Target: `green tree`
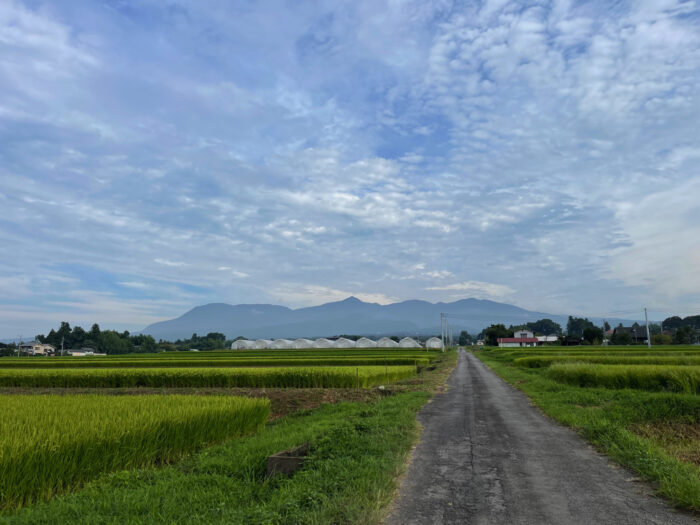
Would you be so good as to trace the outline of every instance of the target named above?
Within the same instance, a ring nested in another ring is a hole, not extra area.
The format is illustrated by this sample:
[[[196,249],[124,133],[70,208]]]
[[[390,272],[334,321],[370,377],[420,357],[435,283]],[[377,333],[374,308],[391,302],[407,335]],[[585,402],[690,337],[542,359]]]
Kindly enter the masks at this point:
[[[651,340],[653,345],[668,345],[672,344],[673,340],[672,336],[664,334],[656,334],[651,336]]]
[[[691,344],[696,341],[696,337],[695,330],[690,326],[682,326],[677,329],[673,337],[673,342],[676,344]]]
[[[505,338],[509,337],[510,333],[509,329],[503,324],[491,324],[484,332],[484,337],[486,345],[493,346],[498,346],[497,338]]]
[[[550,319],[543,319],[536,321],[527,323],[525,326],[536,334],[545,335],[562,335],[562,328],[559,324],[555,322]]]
[[[611,328],[610,324],[606,321],[604,321],[603,328],[604,331],[607,331],[611,329]]]
[[[599,344],[602,342],[604,334],[602,329],[594,326],[592,327],[586,327],[583,331],[583,338],[587,343],[592,344]]]
[[[616,345],[629,345],[634,343],[632,336],[628,332],[624,331],[619,331],[613,335],[611,339],[611,342]]]
[[[461,331],[458,339],[458,344],[461,346],[466,346],[472,343],[473,339],[473,338],[466,330],[462,330],[464,331]]]
[[[567,336],[582,337],[583,333],[586,328],[595,328],[594,324],[586,318],[581,318],[569,316],[567,324]]]

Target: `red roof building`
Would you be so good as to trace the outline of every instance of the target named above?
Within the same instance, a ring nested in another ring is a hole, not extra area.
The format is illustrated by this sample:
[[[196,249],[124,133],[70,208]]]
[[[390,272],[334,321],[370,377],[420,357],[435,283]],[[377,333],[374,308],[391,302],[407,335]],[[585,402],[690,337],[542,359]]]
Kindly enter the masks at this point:
[[[535,337],[514,337],[510,338],[498,338],[497,341],[499,347],[532,347],[536,346],[541,342]]]

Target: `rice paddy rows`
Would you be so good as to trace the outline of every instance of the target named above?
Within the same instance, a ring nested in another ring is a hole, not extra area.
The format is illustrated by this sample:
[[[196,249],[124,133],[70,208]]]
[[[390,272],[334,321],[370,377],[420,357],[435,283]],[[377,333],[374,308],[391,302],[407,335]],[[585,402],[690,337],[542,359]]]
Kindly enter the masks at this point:
[[[601,387],[617,389],[624,388],[632,388],[653,391],[667,391],[694,394],[700,393],[700,366],[642,365],[619,365],[576,363],[556,363],[549,366],[548,375],[557,381],[584,387]]]
[[[269,400],[240,398],[228,396],[107,396],[99,395],[31,396],[4,396],[0,418],[0,509],[17,508],[27,503],[75,488],[103,473],[173,461],[189,451],[222,439],[251,432],[263,425],[269,415]]]
[[[425,356],[400,356],[396,357],[372,356],[326,356],[288,357],[264,356],[251,358],[247,357],[230,357],[183,359],[154,359],[150,358],[140,359],[95,359],[87,357],[75,358],[26,358],[0,359],[0,369],[11,369],[24,368],[28,369],[43,368],[134,368],[187,367],[239,367],[322,366],[357,366],[380,365],[398,366],[403,365],[426,365],[432,360]]]
[[[598,355],[583,354],[579,355],[533,356],[517,358],[512,361],[515,365],[531,368],[542,368],[549,367],[552,363],[582,362],[596,364],[616,364],[639,365],[673,365],[678,366],[682,365],[691,366],[696,366],[700,365],[700,355],[694,356],[679,356],[657,355],[638,356],[618,355]]]
[[[248,368],[128,368],[52,369],[0,369],[0,386],[11,387],[79,388],[160,387],[218,387],[281,388],[289,387],[302,388],[338,388],[369,387],[380,384],[393,382],[413,376],[418,368],[414,365],[410,366],[280,367]]]

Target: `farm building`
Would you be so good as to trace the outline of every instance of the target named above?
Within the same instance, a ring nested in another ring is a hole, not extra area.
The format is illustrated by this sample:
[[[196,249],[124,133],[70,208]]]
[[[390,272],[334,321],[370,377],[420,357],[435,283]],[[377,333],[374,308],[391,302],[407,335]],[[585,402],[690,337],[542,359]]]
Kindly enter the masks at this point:
[[[256,341],[242,339],[234,341],[231,345],[231,349],[239,350],[243,350],[254,349]]]
[[[315,342],[311,340],[302,338],[298,339],[296,339],[293,343],[293,348],[297,349],[301,349],[316,348]]]
[[[401,348],[419,348],[421,347],[420,343],[413,339],[409,337],[403,337],[399,342],[398,346]]]
[[[257,349],[268,349],[273,348],[272,345],[273,342],[271,340],[263,339],[259,339],[255,341],[254,348]]]
[[[290,349],[294,348],[294,342],[288,339],[277,339],[273,341],[271,348],[276,349]]]
[[[358,348],[376,348],[377,346],[377,342],[371,339],[364,337],[362,337],[356,341],[356,345],[354,345]]]
[[[497,341],[499,347],[535,347],[540,343],[536,337],[513,337],[511,338],[498,338]]]
[[[433,338],[428,339],[425,343],[426,348],[433,349],[442,349],[442,341],[440,338],[436,337],[431,337]]]
[[[395,348],[399,346],[397,342],[392,339],[387,337],[382,337],[377,343],[377,347],[380,348]]]
[[[335,342],[325,338],[320,338],[315,340],[316,348],[322,348],[326,349],[335,348]]]
[[[356,342],[349,339],[343,338],[341,337],[335,341],[335,348],[353,348],[356,346]]]

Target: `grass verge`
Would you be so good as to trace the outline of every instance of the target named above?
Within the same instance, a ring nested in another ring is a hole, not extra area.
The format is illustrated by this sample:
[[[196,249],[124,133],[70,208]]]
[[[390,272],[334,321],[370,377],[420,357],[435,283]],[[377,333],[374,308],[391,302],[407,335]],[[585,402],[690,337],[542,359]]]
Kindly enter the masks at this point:
[[[657,435],[653,439],[640,430],[653,425],[657,434],[667,425],[689,425],[696,428],[700,421],[700,396],[690,394],[653,392],[629,389],[586,388],[560,383],[548,377],[545,369],[531,369],[512,365],[513,355],[495,350],[485,350],[474,354],[502,378],[525,393],[544,412],[558,421],[577,430],[592,443],[621,464],[635,470],[644,478],[653,482],[659,493],[667,498],[676,506],[698,512],[700,508],[700,469],[683,455],[677,454],[677,448],[667,446],[667,441]]]

